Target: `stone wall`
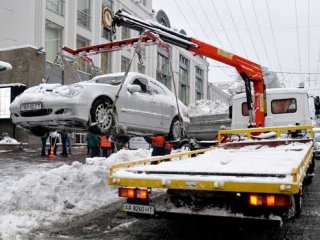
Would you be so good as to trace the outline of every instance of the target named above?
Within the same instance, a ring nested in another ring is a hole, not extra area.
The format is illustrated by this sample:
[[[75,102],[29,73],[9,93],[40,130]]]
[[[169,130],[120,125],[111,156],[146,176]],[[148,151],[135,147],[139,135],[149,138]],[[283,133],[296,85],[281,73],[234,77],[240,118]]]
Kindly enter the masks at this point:
[[[0,60],[5,61],[11,64],[13,69],[10,71],[0,73],[0,84],[17,83],[21,83],[27,85],[28,87],[40,84],[44,76],[45,64],[45,53],[37,50],[37,48],[30,46],[24,47],[11,49],[7,49],[0,51]]]
[[[93,76],[83,72],[76,71],[77,66],[75,62],[69,61],[62,59],[61,64],[54,65],[45,61],[45,52],[39,51],[36,47],[30,46],[23,46],[20,47],[4,49],[0,49],[0,60],[10,63],[12,66],[12,70],[0,72],[0,84],[9,84],[18,83],[26,85],[27,88],[42,83],[44,79],[49,81],[46,83],[51,83],[70,84],[81,81],[88,80]],[[4,132],[8,133],[10,137],[14,138],[21,143],[26,143],[31,147],[37,148],[41,146],[41,142],[40,138],[33,135],[27,130],[18,126],[14,126],[11,119],[0,119],[0,134]]]
[[[12,66],[12,70],[6,71],[0,73],[0,84],[7,84],[20,83],[25,85],[28,87],[37,85],[41,83],[44,77],[45,65],[45,53],[41,51],[38,51],[36,47],[30,46],[24,46],[15,48],[1,49],[0,54],[0,60],[10,63]],[[29,145],[38,147],[41,146],[40,138],[32,135],[27,130],[17,126],[13,126],[11,119],[0,119],[0,134],[5,131],[11,137],[22,143],[28,143]]]

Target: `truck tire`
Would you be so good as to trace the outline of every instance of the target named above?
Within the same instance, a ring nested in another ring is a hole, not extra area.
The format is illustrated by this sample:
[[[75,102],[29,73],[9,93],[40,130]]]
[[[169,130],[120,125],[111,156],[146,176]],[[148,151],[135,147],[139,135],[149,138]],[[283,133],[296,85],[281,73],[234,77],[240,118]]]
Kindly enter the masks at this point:
[[[313,157],[312,161],[307,170],[306,175],[303,182],[303,185],[310,185],[312,182],[314,174],[315,168],[315,161]]]
[[[294,195],[295,207],[295,217],[300,217],[302,208],[303,197],[301,193],[297,193],[299,194]]]
[[[298,194],[292,195],[290,197],[291,206],[288,209],[285,215],[284,214],[285,219],[292,219],[301,215],[303,195],[301,190]]]
[[[180,149],[184,151],[190,151],[191,149],[191,145],[187,142],[185,142],[181,144]]]

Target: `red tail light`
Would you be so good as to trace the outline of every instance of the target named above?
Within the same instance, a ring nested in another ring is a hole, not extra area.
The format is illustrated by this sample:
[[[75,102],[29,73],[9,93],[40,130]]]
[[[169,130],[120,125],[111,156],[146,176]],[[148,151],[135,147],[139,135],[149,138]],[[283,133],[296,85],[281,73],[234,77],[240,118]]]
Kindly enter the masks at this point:
[[[282,207],[291,205],[290,204],[290,200],[289,196],[268,195],[262,195],[253,194],[249,195],[249,205],[252,206],[264,206],[275,207],[282,206]]]
[[[131,198],[144,199],[148,199],[148,191],[147,189],[129,188],[119,188],[118,191],[118,196],[122,197]]]

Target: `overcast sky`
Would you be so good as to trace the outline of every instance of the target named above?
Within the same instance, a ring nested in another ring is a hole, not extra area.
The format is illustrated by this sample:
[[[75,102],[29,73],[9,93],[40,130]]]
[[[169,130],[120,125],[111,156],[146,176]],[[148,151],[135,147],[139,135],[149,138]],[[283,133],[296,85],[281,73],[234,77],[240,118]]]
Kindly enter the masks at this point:
[[[153,0],[153,9],[158,10],[163,9],[168,15],[172,28],[183,29],[187,32],[187,35],[208,43],[227,51],[231,52],[267,67],[271,70],[277,72],[280,81],[287,85],[303,81],[308,85],[316,86],[316,80],[320,80],[319,74],[300,74],[304,73],[319,73],[320,35],[320,0],[261,0],[257,1],[251,0],[199,0],[195,1],[187,0]],[[215,61],[210,61],[210,77],[209,81],[213,82],[234,79],[236,72],[230,67]]]

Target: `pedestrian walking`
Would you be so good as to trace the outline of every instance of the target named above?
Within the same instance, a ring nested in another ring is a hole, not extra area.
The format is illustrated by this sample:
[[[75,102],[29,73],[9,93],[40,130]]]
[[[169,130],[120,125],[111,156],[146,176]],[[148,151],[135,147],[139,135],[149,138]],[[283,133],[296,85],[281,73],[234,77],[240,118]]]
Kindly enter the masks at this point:
[[[100,138],[100,147],[102,151],[102,157],[106,157],[106,158],[110,156],[111,154],[112,143],[111,142],[107,136],[108,135],[102,135]]]

